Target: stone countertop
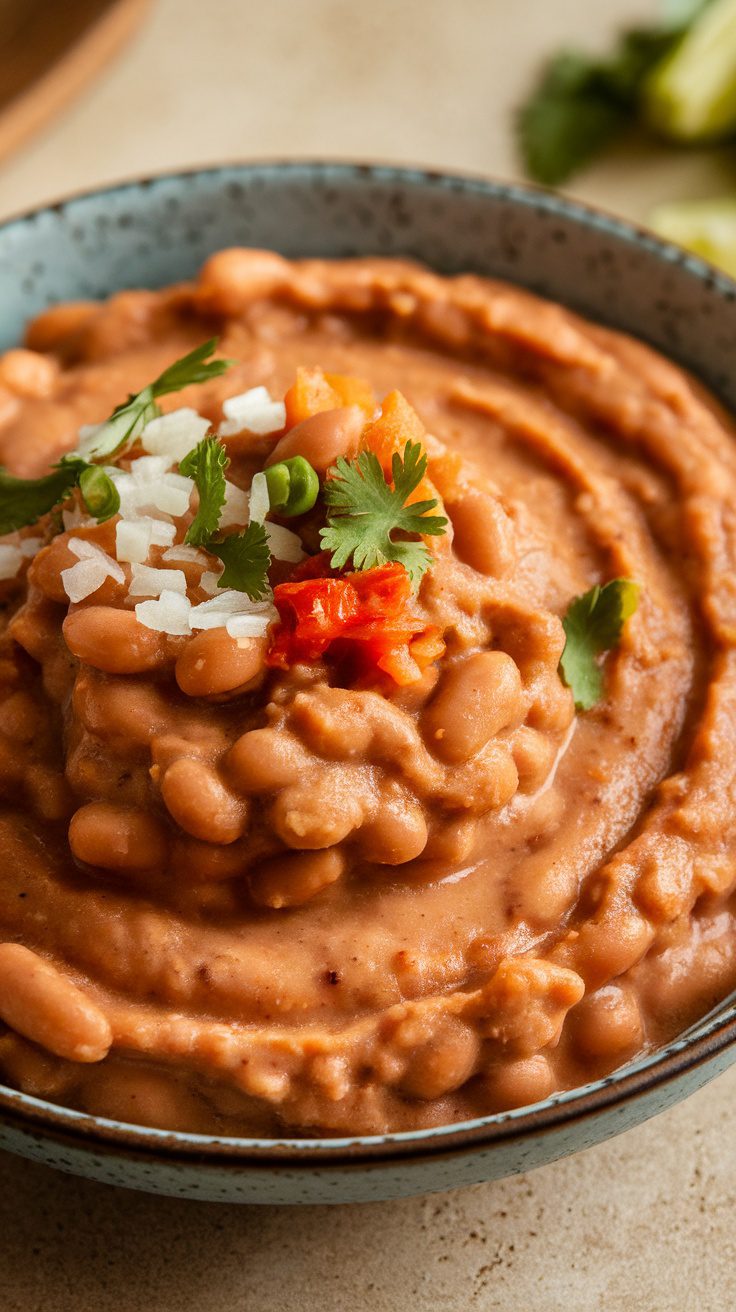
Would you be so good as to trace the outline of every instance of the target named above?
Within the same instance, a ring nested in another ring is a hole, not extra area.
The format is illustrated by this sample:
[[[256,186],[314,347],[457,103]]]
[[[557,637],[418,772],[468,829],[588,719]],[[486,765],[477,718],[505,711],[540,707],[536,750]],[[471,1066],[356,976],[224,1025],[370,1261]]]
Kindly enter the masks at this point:
[[[0,1154],[0,1309],[5,1312],[393,1312],[683,1312],[719,1312],[734,1305],[736,1143],[731,1129],[736,1069],[677,1108],[601,1147],[521,1177],[442,1196],[336,1209],[227,1208],[130,1194],[67,1177]],[[100,182],[195,164],[250,157],[346,157],[426,164],[518,177],[508,120],[540,56],[562,43],[603,44],[614,25],[656,13],[654,0],[436,0],[375,0],[368,6],[345,0],[277,0],[264,6],[233,0],[157,0],[144,28],[114,65],[56,123],[4,164],[0,176],[0,214],[4,215]],[[641,220],[659,200],[727,191],[735,178],[727,151],[685,155],[630,142],[615,149],[574,185],[573,194]]]

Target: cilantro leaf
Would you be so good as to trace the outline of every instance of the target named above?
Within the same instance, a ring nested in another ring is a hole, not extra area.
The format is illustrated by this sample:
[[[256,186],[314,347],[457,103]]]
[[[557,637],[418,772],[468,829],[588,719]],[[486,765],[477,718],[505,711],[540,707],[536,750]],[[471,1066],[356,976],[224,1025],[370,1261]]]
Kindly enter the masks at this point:
[[[639,584],[627,578],[617,578],[603,585],[596,585],[584,594],[573,599],[563,620],[566,641],[560,662],[560,672],[565,683],[574,694],[576,710],[588,710],[601,698],[603,686],[603,672],[595,657],[616,646],[620,639],[624,623],[637,610],[640,588]]]
[[[435,498],[406,504],[407,499],[422,481],[427,469],[427,457],[420,444],[408,441],[402,456],[395,452],[392,458],[392,487],[387,483],[377,455],[365,450],[355,459],[338,458],[336,466],[329,470],[323,493],[329,510],[327,525],[320,533],[321,548],[332,552],[331,563],[333,568],[343,568],[352,557],[353,569],[364,570],[393,561],[401,563],[407,570],[415,587],[430,564],[429,552],[422,542],[392,538],[394,532],[428,535],[442,535],[448,520],[443,516],[427,514],[439,504]]]
[[[199,494],[199,505],[197,513],[185,536],[185,543],[204,547],[217,530],[226,495],[225,471],[230,461],[223,443],[217,437],[207,436],[178,463],[180,473],[194,480]]]
[[[225,567],[217,586],[245,592],[251,600],[259,600],[266,595],[268,588],[268,568],[271,560],[266,531],[262,524],[251,522],[243,532],[227,536],[218,542],[211,541],[207,542],[207,550],[218,557]]]
[[[224,373],[233,362],[225,359],[206,360],[216,349],[217,339],[213,338],[176,361],[152,382],[115,409],[109,419],[99,426],[80,447],[80,454],[87,458],[96,459],[113,455],[139,435],[147,423],[162,413],[156,402],[159,397],[208,380]]]
[[[546,185],[560,185],[586,163],[637,117],[640,95],[646,76],[679,42],[687,26],[681,25],[631,29],[621,34],[609,58],[596,59],[574,51],[564,51],[553,57],[543,69],[535,90],[517,113],[516,125],[519,148],[526,170],[530,177]]]
[[[22,479],[16,478],[0,467],[0,536],[34,523],[66,498],[77,483],[86,463],[80,459],[67,457],[58,464],[49,474],[37,479]]]

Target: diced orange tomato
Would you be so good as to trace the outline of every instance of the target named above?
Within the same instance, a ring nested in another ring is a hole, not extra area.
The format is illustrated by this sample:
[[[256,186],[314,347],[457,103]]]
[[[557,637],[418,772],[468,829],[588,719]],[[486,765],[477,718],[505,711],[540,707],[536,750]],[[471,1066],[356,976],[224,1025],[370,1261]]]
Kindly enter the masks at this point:
[[[445,649],[438,629],[406,611],[412,590],[409,577],[402,564],[391,564],[341,577],[305,577],[274,587],[274,601],[281,619],[272,631],[266,662],[273,667],[284,668],[299,662],[312,662],[326,654],[335,659],[352,659],[363,671],[380,670],[401,685],[419,681],[423,672]]]
[[[407,441],[418,443],[427,449],[427,436],[425,428],[419,416],[400,391],[394,389],[383,401],[380,415],[364,429],[361,444],[363,449],[373,451],[377,457],[387,478],[391,476],[393,454],[403,455]],[[408,505],[423,500],[434,500],[438,503],[436,513],[444,513],[441,495],[430,477],[425,476],[408,498]],[[424,538],[425,543],[433,554],[449,552],[452,536],[448,522],[448,532],[440,536],[429,536]]]
[[[367,417],[373,416],[376,406],[375,396],[369,383],[357,377],[324,372],[320,367],[298,367],[295,382],[287,391],[284,398],[286,409],[286,427],[287,431],[304,420],[324,411],[356,404],[365,411]]]

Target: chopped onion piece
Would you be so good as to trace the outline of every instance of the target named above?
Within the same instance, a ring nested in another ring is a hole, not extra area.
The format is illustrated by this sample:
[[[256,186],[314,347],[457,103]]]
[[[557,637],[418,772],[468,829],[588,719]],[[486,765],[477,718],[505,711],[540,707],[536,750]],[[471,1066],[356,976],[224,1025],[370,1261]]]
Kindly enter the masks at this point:
[[[62,571],[60,575],[65,592],[72,603],[78,603],[98,590],[110,575],[103,563],[93,559],[87,558],[79,561],[74,565]]]
[[[0,544],[0,580],[5,580],[15,578],[23,562],[23,555],[20,547],[10,544]]]
[[[191,632],[189,623],[190,603],[186,597],[175,591],[164,590],[158,599],[142,601],[135,606],[135,614],[140,623],[149,629],[177,636],[187,635]]]
[[[190,621],[192,629],[223,627],[228,619],[235,615],[267,617],[267,623],[277,615],[271,601],[254,602],[244,593],[229,589],[221,589],[212,599],[191,608]]]
[[[107,574],[119,583],[125,583],[125,575],[120,565],[116,561],[97,545],[89,541],[75,538],[70,538],[67,542],[67,546],[71,553],[81,561],[90,560],[105,567]]]
[[[296,563],[304,559],[305,555],[300,538],[293,532],[280,525],[268,523],[265,526],[268,545],[272,555],[277,559]]]
[[[172,546],[162,554],[161,559],[167,561],[181,561],[205,566],[209,564],[209,559],[206,553],[194,547],[182,543]]]
[[[185,596],[187,587],[185,575],[182,570],[153,568],[144,564],[134,563],[132,567],[132,579],[129,589],[129,596],[159,597],[165,590]]]
[[[151,519],[151,523],[152,545],[167,547],[171,545],[176,535],[176,526],[168,522],[158,519]]]
[[[149,554],[153,539],[153,520],[149,518],[119,520],[116,526],[116,553],[118,560],[131,563],[141,563],[145,561]]]
[[[225,501],[221,513],[219,524],[220,528],[234,525],[243,526],[247,525],[249,514],[249,498],[247,492],[226,480],[225,489]]]
[[[224,401],[223,405],[224,421],[220,424],[219,432],[221,436],[230,436],[245,430],[262,436],[284,428],[286,421],[285,403],[273,400],[265,386],[258,386]]]
[[[260,637],[265,635],[271,623],[278,618],[278,613],[274,607],[272,616],[264,615],[237,615],[229,617],[225,625],[228,635],[234,638]]]
[[[161,478],[170,470],[172,462],[165,456],[156,455],[140,456],[131,462],[130,471],[132,477],[137,484],[154,482]]]
[[[189,452],[195,448],[212,426],[208,420],[189,407],[182,407],[150,421],[141,434],[141,442],[145,450],[153,455],[168,457],[170,464],[179,463]]]
[[[249,522],[264,524],[263,523],[270,508],[270,498],[265,473],[259,472],[253,476],[249,496]]]
[[[39,552],[44,545],[44,540],[40,537],[29,537],[20,540],[19,544],[19,548],[24,558],[32,558]]]
[[[66,509],[62,510],[62,521],[65,531],[70,531],[76,528],[90,526],[95,523],[94,519],[85,512],[79,504],[75,502],[71,510]]]
[[[215,595],[218,590],[219,580],[222,574],[223,568],[218,571],[204,571],[201,576],[199,582],[200,588],[211,595]]]

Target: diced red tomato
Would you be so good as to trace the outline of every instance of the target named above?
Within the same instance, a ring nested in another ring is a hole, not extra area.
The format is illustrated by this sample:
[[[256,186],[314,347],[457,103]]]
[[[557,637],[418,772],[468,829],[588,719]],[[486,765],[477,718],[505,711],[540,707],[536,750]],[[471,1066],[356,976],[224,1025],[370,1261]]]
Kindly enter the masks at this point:
[[[267,660],[268,665],[285,669],[298,662],[312,662],[326,654],[337,660],[350,659],[363,670],[380,670],[401,685],[416,682],[424,671],[445,649],[438,630],[406,609],[412,592],[409,577],[401,564],[391,564],[341,577],[305,577],[275,586],[273,598],[281,619],[272,631]]]

